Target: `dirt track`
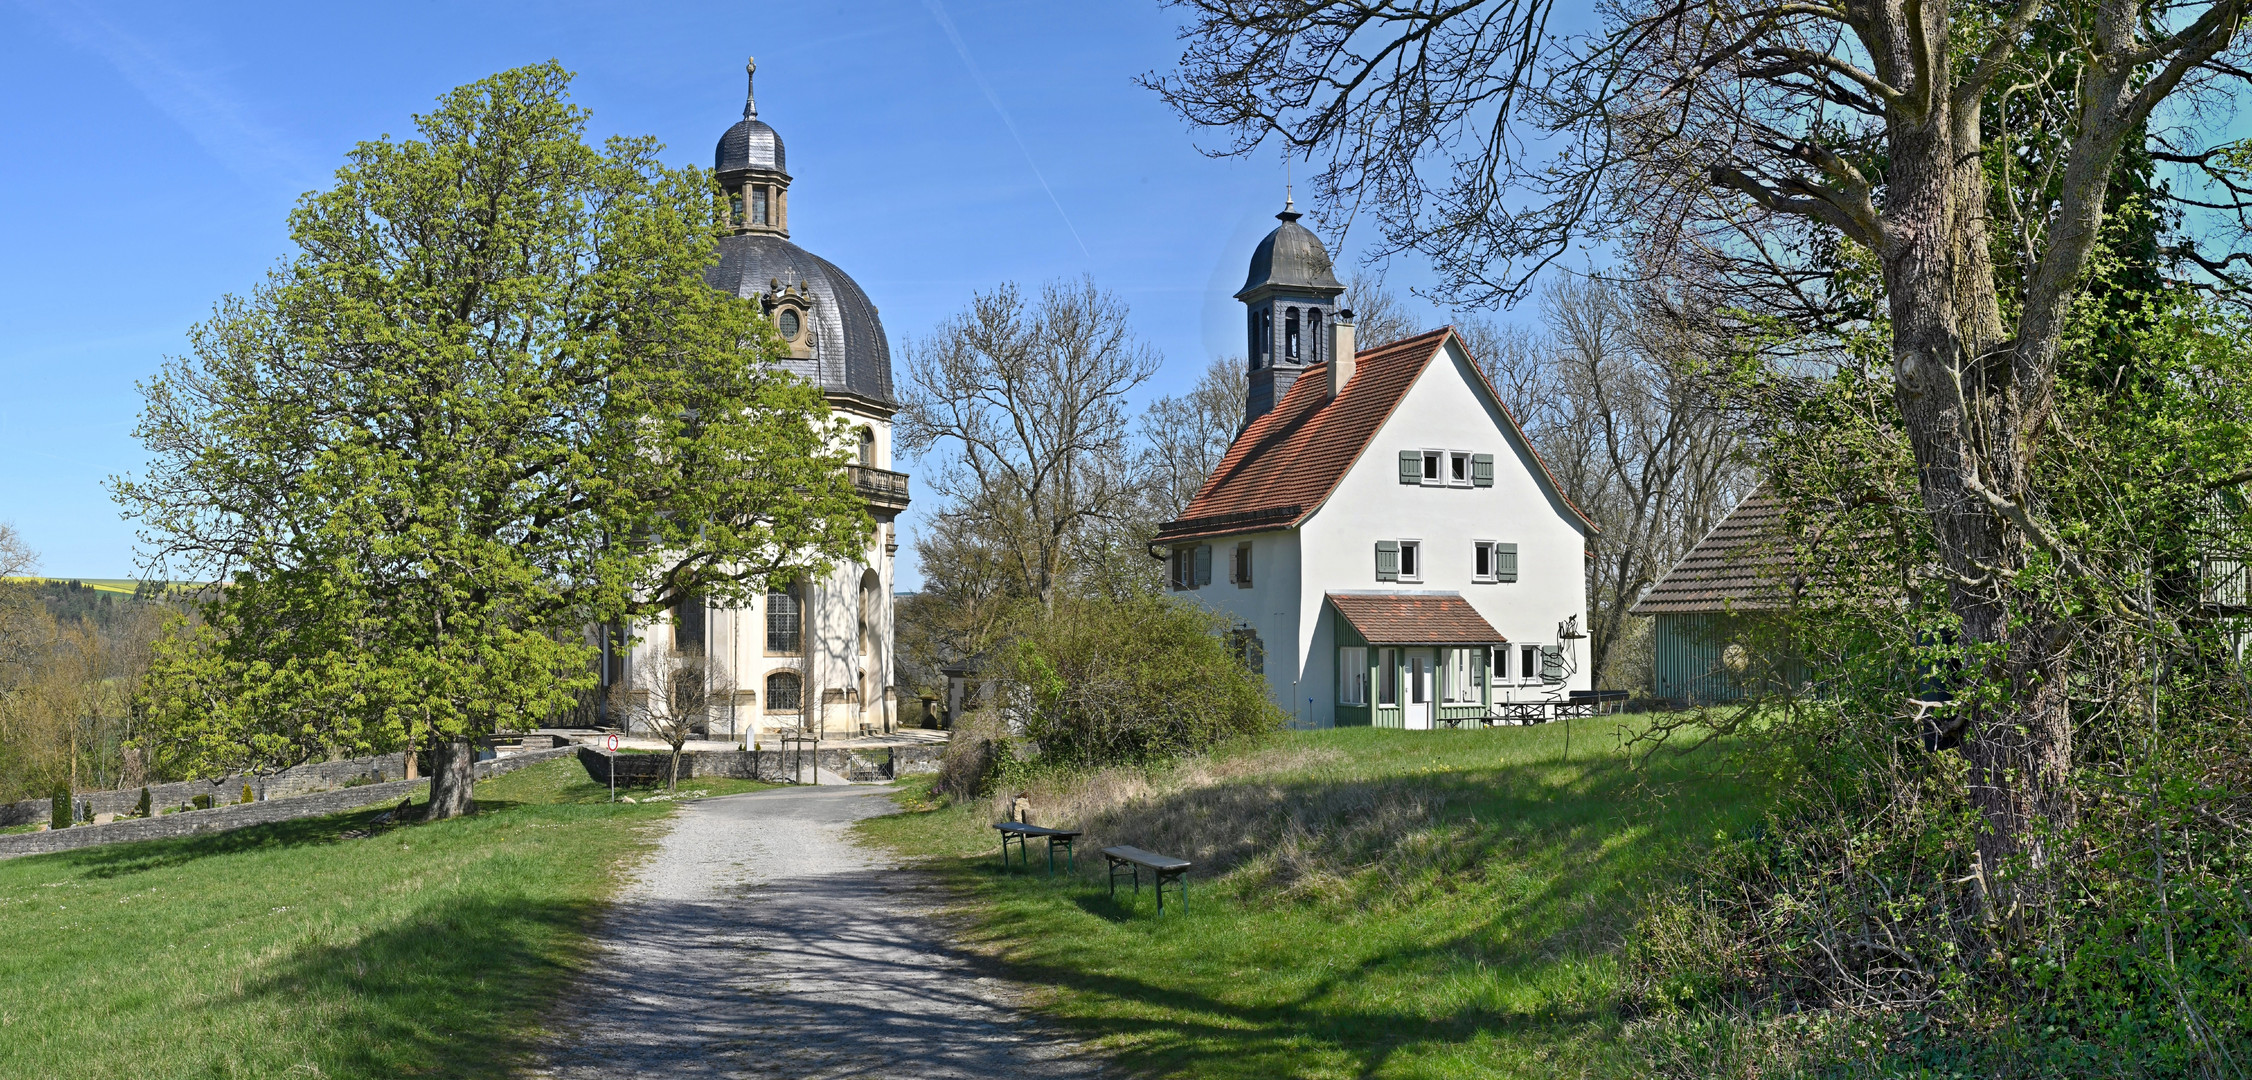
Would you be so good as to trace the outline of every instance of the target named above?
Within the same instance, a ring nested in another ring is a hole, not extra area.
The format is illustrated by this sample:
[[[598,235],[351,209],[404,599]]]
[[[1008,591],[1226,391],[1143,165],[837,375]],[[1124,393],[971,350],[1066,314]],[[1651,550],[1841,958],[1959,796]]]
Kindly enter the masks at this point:
[[[888,856],[851,843],[848,824],[892,808],[881,788],[799,787],[689,803],[675,815],[671,830],[605,924],[601,968],[550,1026],[556,1038],[536,1076],[567,1080],[637,1077],[884,1078],[1007,1080],[1101,1076],[1093,1058],[1043,1032],[1010,1004],[1016,989],[982,974],[929,915],[939,899],[922,876],[900,871]]]

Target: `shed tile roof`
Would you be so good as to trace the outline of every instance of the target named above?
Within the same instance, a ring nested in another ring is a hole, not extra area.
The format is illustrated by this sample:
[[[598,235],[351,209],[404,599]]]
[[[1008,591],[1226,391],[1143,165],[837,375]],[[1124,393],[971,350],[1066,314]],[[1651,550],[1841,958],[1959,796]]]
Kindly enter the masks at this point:
[[[1457,593],[1328,593],[1326,599],[1355,631],[1372,644],[1424,645],[1435,644],[1504,644],[1508,641]]]
[[[1178,519],[1161,525],[1154,543],[1293,527],[1322,506],[1453,332],[1451,326],[1356,353],[1355,374],[1335,400],[1326,397],[1327,363],[1308,366],[1278,405],[1242,431]],[[1592,531],[1594,527],[1563,494],[1535,454],[1550,489]],[[1503,407],[1502,414],[1513,427],[1516,422]]]
[[[1763,486],[1745,498],[1643,595],[1629,612],[1635,615],[1677,614],[1780,609],[1789,602],[1794,565],[1783,530],[1783,505]]]

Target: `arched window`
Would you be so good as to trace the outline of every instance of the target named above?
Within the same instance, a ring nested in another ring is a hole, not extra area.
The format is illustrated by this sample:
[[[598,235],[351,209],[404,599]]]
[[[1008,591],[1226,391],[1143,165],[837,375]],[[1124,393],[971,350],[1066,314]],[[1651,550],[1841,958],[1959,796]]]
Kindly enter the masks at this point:
[[[1263,347],[1260,332],[1261,311],[1252,311],[1247,313],[1248,325],[1248,354],[1251,371],[1262,369],[1265,352]]]
[[[1307,316],[1305,359],[1306,364],[1322,363],[1323,355],[1322,315],[1320,309],[1309,309]]]
[[[1292,307],[1286,310],[1283,353],[1284,359],[1294,364],[1300,361],[1300,326],[1299,309]]]
[[[765,682],[765,709],[769,712],[786,712],[800,710],[802,697],[800,675],[789,671],[778,671],[769,675]]]
[[[876,437],[871,427],[863,427],[860,432],[860,438],[858,452],[860,465],[873,468],[877,465],[876,454]]]
[[[802,606],[797,586],[793,585],[786,589],[778,590],[770,589],[766,596],[767,642],[766,652],[771,655],[798,655],[802,650]]]

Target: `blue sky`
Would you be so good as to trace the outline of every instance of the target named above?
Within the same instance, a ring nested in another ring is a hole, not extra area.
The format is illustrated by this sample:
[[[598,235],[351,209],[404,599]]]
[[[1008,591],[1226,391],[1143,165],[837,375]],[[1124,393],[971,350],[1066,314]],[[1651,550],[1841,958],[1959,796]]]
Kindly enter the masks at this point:
[[[53,576],[117,577],[133,572],[133,534],[103,490],[104,477],[140,468],[136,388],[224,293],[244,290],[288,251],[283,217],[301,193],[321,187],[354,141],[411,132],[408,118],[449,88],[506,68],[556,57],[578,74],[573,95],[593,113],[593,134],[654,134],[674,163],[709,165],[713,142],[740,114],[744,57],[758,56],[760,112],[789,146],[793,239],[852,273],[876,301],[895,349],[962,307],[975,289],[1087,273],[1130,303],[1138,331],[1166,357],[1146,396],[1177,392],[1215,355],[1239,352],[1234,291],[1283,194],[1280,155],[1214,161],[1198,153],[1192,133],[1131,77],[1170,65],[1177,53],[1170,13],[1151,3],[1068,4],[909,0],[845,3],[670,6],[592,3],[189,6],[24,0],[0,11],[0,205],[0,462],[0,521],[14,522]],[[1394,285],[1417,282],[1416,267],[1394,266]],[[918,583],[909,561],[900,584]]]

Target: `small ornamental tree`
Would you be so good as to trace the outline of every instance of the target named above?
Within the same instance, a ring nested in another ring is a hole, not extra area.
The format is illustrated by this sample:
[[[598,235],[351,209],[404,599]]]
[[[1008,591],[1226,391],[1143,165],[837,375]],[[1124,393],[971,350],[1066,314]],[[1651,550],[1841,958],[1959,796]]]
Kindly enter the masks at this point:
[[[865,552],[873,527],[845,474],[846,442],[818,390],[775,365],[782,346],[752,303],[707,285],[726,211],[706,173],[660,165],[651,139],[615,137],[598,149],[583,142],[586,113],[565,100],[570,75],[552,62],[502,73],[452,92],[414,122],[419,138],[360,143],[326,190],[307,196],[289,217],[296,253],[246,296],[226,298],[191,337],[193,356],[172,361],[148,384],[138,433],[153,453],[148,475],[112,481],[114,495],[140,524],[146,559],[218,581],[199,630],[184,625],[158,648],[143,706],[152,756],[172,773],[203,776],[353,753],[432,750],[432,818],[467,812],[475,736],[549,721],[594,684],[589,627],[633,621],[695,595],[726,603],[763,591],[770,577],[818,573]]]
[[[1247,667],[1225,637],[1225,619],[1162,595],[1144,593],[1123,597],[1063,597],[1052,612],[1031,615],[1004,655],[1010,690],[1023,730],[1044,760],[1094,766],[1141,761],[1206,750],[1225,742],[1264,735],[1280,729],[1287,717],[1269,701],[1264,677]]]
[[[615,684],[612,689],[612,711],[625,718],[628,728],[651,731],[670,746],[669,790],[676,790],[684,743],[708,727],[714,707],[733,698],[734,685],[726,669],[699,650],[666,650],[635,666],[634,680]]]

